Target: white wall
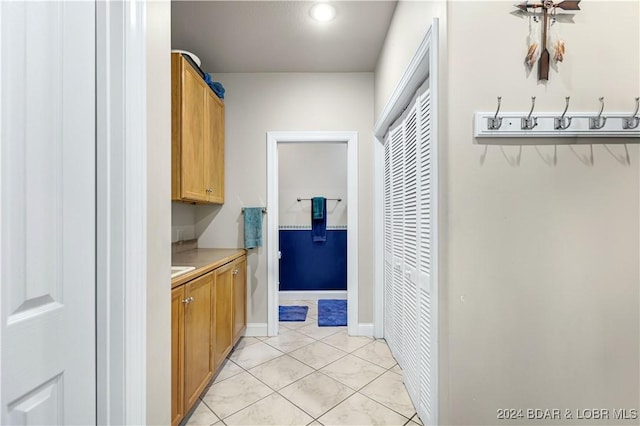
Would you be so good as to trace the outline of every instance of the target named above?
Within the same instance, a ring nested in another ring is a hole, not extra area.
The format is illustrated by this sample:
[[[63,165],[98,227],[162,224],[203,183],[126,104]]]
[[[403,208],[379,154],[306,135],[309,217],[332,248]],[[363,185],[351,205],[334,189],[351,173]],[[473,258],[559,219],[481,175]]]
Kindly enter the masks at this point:
[[[147,283],[147,355],[147,396],[146,417],[148,425],[165,425],[170,423],[171,389],[171,361],[170,357],[171,335],[170,274],[169,267],[171,263],[170,233],[171,215],[170,204],[171,166],[170,159],[171,151],[170,36],[170,1],[154,1],[147,3],[146,27],[147,71]]]
[[[375,92],[374,96],[375,110],[375,117],[378,118],[399,82],[407,67],[417,50],[434,18],[439,18],[441,47],[440,51],[444,55],[446,51],[446,43],[447,25],[446,16],[447,8],[446,1],[438,0],[428,1],[400,0],[397,5],[375,69],[374,78]],[[440,73],[441,79],[446,77],[446,73]]]
[[[342,198],[341,202],[327,199],[327,227],[347,226],[347,143],[302,143],[300,144],[279,144],[278,152],[279,160],[279,226],[305,226],[311,228],[311,201],[304,200],[298,203],[297,198],[311,198],[315,196],[323,196],[327,198]]]
[[[195,225],[196,220],[195,217],[195,206],[191,204],[187,204],[178,202],[171,202],[171,241],[173,242],[189,240],[196,238]]]
[[[571,111],[597,111],[599,96],[605,96],[608,111],[631,111],[640,90],[640,13],[639,2],[583,1],[572,23],[561,24],[560,31],[566,42],[565,62],[552,69],[548,83],[536,82],[535,71],[529,76],[524,67],[528,21],[512,15],[512,2],[457,1],[448,3],[446,73],[446,86],[441,88],[445,136],[441,135],[441,295],[440,404],[441,424],[510,424],[495,417],[497,408],[559,408],[575,410],[579,408],[637,408],[640,397],[639,309],[640,257],[640,156],[637,144],[552,145],[524,145],[524,140],[511,140],[514,146],[476,144],[473,138],[472,112],[494,109],[497,96],[503,96],[503,110],[528,111],[531,96],[537,96],[537,111],[560,111],[564,105],[564,96],[571,96]],[[399,75],[382,58],[399,57],[407,50],[388,40],[376,73],[376,112],[380,111]],[[389,37],[402,28],[411,29],[415,18],[404,9],[427,10],[431,3],[407,4],[399,3]]]
[[[581,10],[575,13],[575,24],[561,24],[560,31],[566,42],[566,61],[551,71],[548,83],[537,83],[535,71],[528,77],[522,64],[526,51],[527,22],[510,14],[514,6],[504,2],[452,2],[449,11],[449,138],[445,165],[449,213],[447,259],[450,314],[449,373],[450,389],[449,422],[455,424],[496,424],[496,409],[507,407],[614,408],[638,406],[640,365],[639,341],[640,191],[638,144],[522,146],[484,146],[473,143],[471,118],[474,111],[493,109],[496,96],[503,95],[503,109],[528,112],[531,96],[537,96],[538,111],[562,111],[565,96],[571,96],[572,111],[597,111],[599,96],[605,96],[608,111],[632,111],[634,97],[640,95],[640,2],[582,1]],[[487,46],[498,43],[500,52],[487,61]]]
[[[359,200],[360,206],[359,231],[359,307],[360,323],[372,322],[373,284],[372,165],[371,139],[373,124],[373,73],[268,73],[264,74],[214,74],[214,78],[226,87],[225,189],[226,197],[224,206],[196,206],[196,234],[200,235],[198,243],[200,247],[243,247],[241,207],[246,206],[266,206],[266,132],[271,131],[357,131],[359,135]],[[262,248],[250,250],[248,258],[248,323],[267,323],[267,287],[266,228],[262,228],[266,238]]]

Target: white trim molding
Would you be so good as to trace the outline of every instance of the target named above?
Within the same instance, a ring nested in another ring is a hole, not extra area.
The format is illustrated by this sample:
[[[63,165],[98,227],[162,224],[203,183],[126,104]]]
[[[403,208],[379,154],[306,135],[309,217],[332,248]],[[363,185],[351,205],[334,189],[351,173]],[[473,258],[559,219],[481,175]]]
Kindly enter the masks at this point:
[[[247,323],[244,335],[246,337],[263,337],[268,336],[268,328],[267,323]]]
[[[349,335],[354,336],[375,337],[374,334],[374,324],[372,323],[361,323],[357,325],[357,329],[353,332],[349,331]]]
[[[268,329],[270,337],[278,334],[278,304],[279,288],[278,231],[279,227],[278,220],[278,200],[279,196],[278,183],[278,143],[347,143],[347,194],[348,198],[347,213],[347,272],[348,330],[350,334],[356,334],[358,317],[358,133],[353,131],[283,131],[281,132],[267,132],[267,212],[267,253],[268,313]]]
[[[309,300],[332,299],[347,299],[347,290],[337,290],[333,291],[327,290],[321,291],[279,291],[279,300]]]
[[[122,2],[96,2],[96,26],[97,162],[96,166],[97,180],[97,293],[97,424],[146,424],[147,395],[146,390],[146,295],[147,287],[146,261],[147,257],[146,174],[146,57],[145,40],[146,2],[132,0]]]

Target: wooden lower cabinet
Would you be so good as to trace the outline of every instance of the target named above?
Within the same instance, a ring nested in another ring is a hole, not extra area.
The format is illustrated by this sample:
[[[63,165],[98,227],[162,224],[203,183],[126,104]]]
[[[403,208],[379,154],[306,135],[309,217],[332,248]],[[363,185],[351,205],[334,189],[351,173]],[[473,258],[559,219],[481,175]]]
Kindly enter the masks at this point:
[[[211,334],[212,320],[212,292],[213,274],[209,273],[185,284],[185,294],[186,300],[184,310],[184,358],[185,362],[184,371],[184,384],[185,406],[190,408],[198,399],[200,394],[212,377],[214,368],[211,358],[212,344]]]
[[[219,268],[215,271],[214,292],[214,309],[215,313],[214,322],[214,333],[215,335],[213,357],[216,368],[220,365],[231,350],[234,342],[232,333],[233,281],[233,262]]]
[[[183,309],[184,291],[184,286],[172,289],[171,308],[172,321],[171,334],[171,399],[171,425],[177,425],[184,416],[184,360],[184,313]]]
[[[206,274],[192,280],[172,290],[172,335],[171,342],[172,370],[171,417],[173,426],[177,426],[197,401],[202,392],[246,329],[246,254]]]
[[[244,256],[233,262],[233,298],[234,302],[233,317],[233,333],[234,345],[244,333],[246,329],[246,289],[247,283],[246,276],[247,264],[246,257]]]

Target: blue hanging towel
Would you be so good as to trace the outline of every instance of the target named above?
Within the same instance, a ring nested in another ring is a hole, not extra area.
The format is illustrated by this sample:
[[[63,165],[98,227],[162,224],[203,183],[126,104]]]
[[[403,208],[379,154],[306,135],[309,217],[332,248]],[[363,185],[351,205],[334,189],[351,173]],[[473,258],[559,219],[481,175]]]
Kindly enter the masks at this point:
[[[314,197],[312,200],[312,242],[326,242],[326,225],[327,221],[326,206],[326,198],[322,197]],[[316,210],[318,210],[318,214],[316,214]]]
[[[249,249],[262,246],[262,207],[251,207],[244,209],[244,236],[245,248]]]
[[[312,200],[312,219],[322,219],[324,216],[324,210],[326,207],[326,199],[323,197],[313,197]]]

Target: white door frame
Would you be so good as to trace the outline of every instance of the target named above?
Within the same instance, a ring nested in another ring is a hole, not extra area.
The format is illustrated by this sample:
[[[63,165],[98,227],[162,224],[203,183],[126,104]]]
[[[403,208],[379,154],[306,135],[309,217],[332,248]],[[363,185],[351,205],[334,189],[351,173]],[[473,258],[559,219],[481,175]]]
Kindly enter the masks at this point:
[[[146,184],[147,145],[146,134],[146,5],[144,1],[126,0],[122,2],[96,2],[96,33],[97,157],[96,162],[97,184],[97,304],[97,424],[146,424],[147,396],[146,342],[147,244]]]
[[[279,271],[278,246],[279,242],[278,234],[279,228],[278,220],[279,214],[278,161],[278,143],[347,143],[347,195],[348,199],[347,210],[347,289],[348,331],[350,335],[360,335],[358,323],[358,133],[353,131],[305,131],[293,132],[267,132],[267,256],[268,314],[267,323],[269,337],[278,335]]]
[[[428,76],[431,95],[431,115],[432,155],[438,159],[439,127],[439,18],[433,18],[431,25],[398,84],[377,120],[374,128],[374,251],[376,261],[374,272],[374,336],[378,338],[384,337],[383,323],[384,317],[383,271],[384,247],[384,228],[383,224],[384,202],[384,136],[391,125],[402,113]],[[432,222],[437,225],[432,230],[432,281],[433,313],[432,336],[435,341],[439,342],[439,248],[438,235],[439,215],[438,160],[432,164],[433,183],[432,194]],[[437,350],[432,356],[435,374],[432,381],[432,393],[437,403],[438,395],[438,355]],[[438,417],[438,403],[433,406],[433,420],[437,425]]]

